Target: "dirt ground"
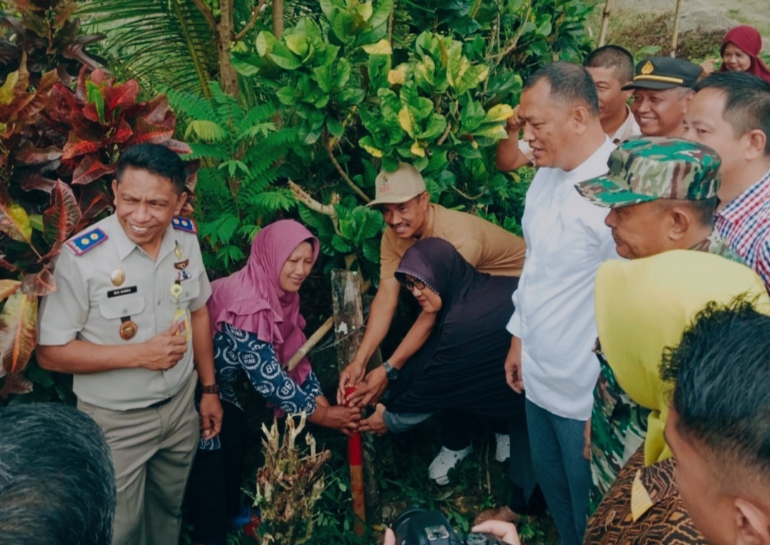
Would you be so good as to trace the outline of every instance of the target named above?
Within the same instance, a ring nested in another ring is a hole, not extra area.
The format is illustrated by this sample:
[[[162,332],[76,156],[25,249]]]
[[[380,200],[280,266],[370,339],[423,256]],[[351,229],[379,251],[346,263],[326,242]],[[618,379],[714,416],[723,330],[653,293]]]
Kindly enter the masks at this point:
[[[698,29],[707,31],[720,30],[727,30],[739,24],[750,24],[759,29],[764,38],[764,51],[770,51],[770,3],[766,0],[682,0],[682,12],[680,22],[682,33]],[[613,0],[613,10],[617,10],[618,16],[629,15],[635,12],[658,15],[669,13],[674,14],[676,0]]]

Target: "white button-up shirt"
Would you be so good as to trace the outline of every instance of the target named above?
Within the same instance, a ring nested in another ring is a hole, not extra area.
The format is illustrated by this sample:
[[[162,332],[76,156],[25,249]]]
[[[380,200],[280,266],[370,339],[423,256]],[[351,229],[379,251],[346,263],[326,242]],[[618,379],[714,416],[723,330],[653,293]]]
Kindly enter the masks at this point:
[[[522,374],[527,399],[557,416],[585,421],[590,418],[593,402],[593,390],[599,376],[599,364],[592,350],[597,336],[593,302],[595,274],[600,264],[609,259],[618,258],[610,229],[604,222],[608,209],[593,205],[581,197],[573,185],[608,172],[607,160],[615,145],[608,137],[599,149],[578,167],[569,172],[553,168],[540,168],[527,192],[522,223],[527,250],[524,268],[518,287],[513,296],[515,310],[507,329],[522,341]]]

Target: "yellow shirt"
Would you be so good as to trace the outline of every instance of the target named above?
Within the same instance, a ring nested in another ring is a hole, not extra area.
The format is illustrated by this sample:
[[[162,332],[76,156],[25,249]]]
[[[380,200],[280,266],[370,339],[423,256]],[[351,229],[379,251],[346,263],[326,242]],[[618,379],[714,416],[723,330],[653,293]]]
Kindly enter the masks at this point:
[[[432,203],[429,224],[421,238],[437,237],[450,242],[465,259],[480,272],[501,276],[520,276],[527,248],[523,239],[477,216],[448,209]],[[381,279],[392,279],[406,250],[417,242],[418,238],[402,239],[396,236],[392,229],[388,227],[385,231],[381,243]]]

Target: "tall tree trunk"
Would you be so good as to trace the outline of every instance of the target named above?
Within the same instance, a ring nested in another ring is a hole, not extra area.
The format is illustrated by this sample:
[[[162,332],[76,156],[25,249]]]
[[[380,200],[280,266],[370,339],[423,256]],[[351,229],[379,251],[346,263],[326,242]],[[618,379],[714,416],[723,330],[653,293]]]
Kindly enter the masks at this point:
[[[234,32],[233,24],[234,14],[234,0],[220,0],[220,9],[221,13],[217,28],[217,40],[218,58],[220,70],[220,81],[223,91],[229,95],[235,97],[239,94],[237,73],[232,64],[230,54],[232,39]]]
[[[280,39],[284,30],[284,0],[273,0],[273,34],[279,39]]]

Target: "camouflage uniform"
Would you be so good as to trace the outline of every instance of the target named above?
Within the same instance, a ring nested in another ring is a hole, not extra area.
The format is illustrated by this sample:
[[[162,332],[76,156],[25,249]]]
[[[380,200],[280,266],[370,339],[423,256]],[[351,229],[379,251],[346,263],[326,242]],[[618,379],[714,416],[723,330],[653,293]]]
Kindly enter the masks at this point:
[[[575,186],[579,193],[594,204],[610,208],[628,206],[661,199],[704,200],[716,197],[720,179],[719,175],[720,159],[712,150],[704,146],[679,139],[648,137],[625,142],[610,156],[608,173],[604,176],[581,183]],[[592,483],[589,505],[589,515],[593,513],[625,464],[643,444],[647,430],[647,418],[650,411],[634,402],[617,383],[613,370],[605,359],[598,339],[596,353],[600,363],[600,375],[594,393],[594,404],[591,421],[591,457]],[[742,262],[725,241],[713,234],[689,249],[720,255],[734,261]]]

